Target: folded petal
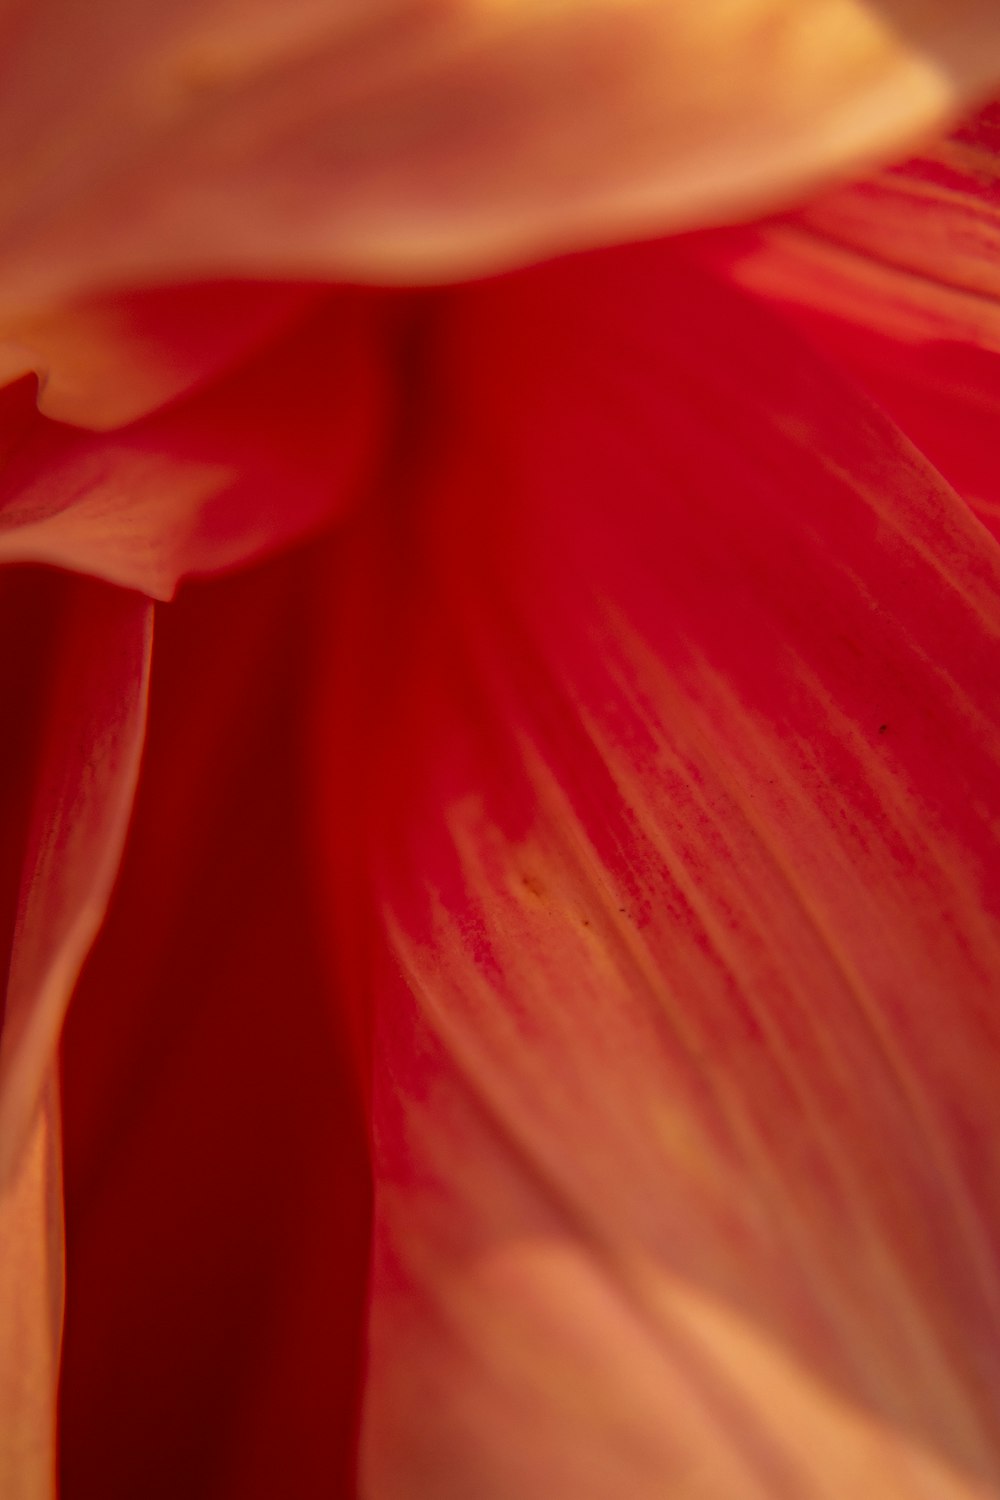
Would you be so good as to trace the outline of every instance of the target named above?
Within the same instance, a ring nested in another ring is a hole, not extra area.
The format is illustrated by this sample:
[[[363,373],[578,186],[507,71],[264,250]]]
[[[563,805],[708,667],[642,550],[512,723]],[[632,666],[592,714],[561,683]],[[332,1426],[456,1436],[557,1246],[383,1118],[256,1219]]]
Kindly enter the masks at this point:
[[[345,901],[345,836],[358,829],[372,890],[376,1240],[361,1492],[379,1499],[639,1498],[984,1500],[1000,1486],[997,1105],[998,548],[889,420],[768,312],[692,266],[678,246],[653,245],[572,260],[428,300],[411,333],[412,424],[381,512],[342,541],[322,744],[334,922]],[[344,743],[367,718],[369,738],[344,793]]]
[[[0,385],[33,371],[39,378],[39,408],[54,420],[101,429],[122,426],[209,381],[249,356],[300,317],[322,295],[316,288],[287,284],[231,283],[154,289],[105,295],[29,313],[19,308],[0,323]]]
[[[41,306],[87,288],[239,273],[439,278],[572,245],[751,215],[859,164],[895,155],[997,81],[1000,17],[992,0],[955,0],[945,8],[912,0],[712,0],[697,6],[664,5],[658,0],[458,0],[359,0],[333,6],[310,0],[261,0],[236,8],[223,1],[165,0],[138,9],[127,0],[107,0],[82,8],[69,0],[17,6],[6,27],[8,79],[0,115],[0,277],[6,307]]]
[[[1000,205],[1000,103],[994,103],[908,161],[819,198],[796,213],[761,225],[756,235],[721,237],[717,243],[732,246],[732,259],[744,283],[761,292],[889,336],[906,345],[958,343],[1000,352]]]
[[[355,503],[379,461],[379,440],[386,414],[381,301],[376,295],[346,291],[312,297],[308,312],[252,358],[204,387],[128,426],[100,434],[51,421],[35,410],[33,381],[21,381],[0,392],[0,439],[6,415],[10,451],[0,479],[0,561],[46,562],[93,575],[160,598],[170,598],[182,576],[223,571],[321,529]]]
[[[3,616],[7,631],[3,677],[9,727],[4,759],[4,935],[10,954],[0,1041],[0,1485],[14,1500],[44,1500],[54,1493],[55,1402],[62,1296],[62,1230],[55,1058],[63,1016],[76,978],[102,921],[117,869],[131,807],[143,737],[150,640],[150,606],[140,598],[85,580],[25,575],[3,579]]]
[[[0,1184],[8,1179],[23,1148],[48,1066],[52,1059],[69,993],[102,919],[117,867],[131,809],[143,738],[151,633],[150,607],[143,598],[88,581],[59,579],[50,661],[43,667],[46,685],[29,796],[30,813],[21,865],[20,894],[13,934],[0,1047]]]
[[[996,434],[1000,411],[1000,108],[995,102],[950,135],[896,168],[818,199],[802,211],[743,232],[706,237],[700,248],[739,282],[778,305],[822,348],[850,369],[969,501],[983,521],[996,531],[1000,525],[1000,472],[996,463]]]

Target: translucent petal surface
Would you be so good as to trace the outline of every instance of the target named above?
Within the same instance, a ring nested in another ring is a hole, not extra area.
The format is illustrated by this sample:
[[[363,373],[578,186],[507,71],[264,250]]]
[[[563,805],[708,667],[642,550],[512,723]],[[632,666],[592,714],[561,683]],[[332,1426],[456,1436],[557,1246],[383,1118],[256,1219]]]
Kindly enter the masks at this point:
[[[413,419],[381,515],[343,540],[324,727],[334,907],[343,901],[345,832],[358,828],[373,887],[375,1050],[376,1254],[362,1492],[376,1500],[573,1496],[775,1500],[874,1494],[889,1500],[981,1500],[998,1492],[997,1061],[997,548],[966,508],[876,408],[774,320],[661,245],[574,260],[429,301],[409,352]],[[367,718],[369,738],[344,799],[344,743]]]

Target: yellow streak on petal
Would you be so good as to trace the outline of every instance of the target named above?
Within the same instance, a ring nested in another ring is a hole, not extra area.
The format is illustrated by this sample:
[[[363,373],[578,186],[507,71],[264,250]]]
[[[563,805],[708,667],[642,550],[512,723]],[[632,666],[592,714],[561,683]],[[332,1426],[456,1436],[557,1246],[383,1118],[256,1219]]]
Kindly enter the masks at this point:
[[[907,342],[956,341],[1000,352],[1000,164],[995,154],[961,139],[946,139],[923,152],[914,164],[878,174],[871,181],[827,194],[793,217],[772,222],[742,242],[714,247],[728,260],[738,282],[755,291],[865,325]]]
[[[512,842],[476,795],[453,800],[442,814],[473,910],[457,916],[433,889],[423,941],[389,915],[388,937],[419,1011],[467,1095],[471,1129],[446,1097],[415,1100],[407,1115],[408,1145],[442,1198],[382,1186],[381,1210],[404,1273],[446,1320],[459,1376],[440,1375],[443,1391],[460,1385],[469,1433],[485,1409],[487,1442],[544,1410],[548,1443],[585,1431],[588,1470],[554,1469],[576,1496],[680,1496],[836,1499],[865,1492],[890,1500],[967,1500],[994,1495],[995,1435],[961,1302],[968,1294],[996,1315],[999,1286],[972,1185],[957,1163],[940,1099],[955,1097],[958,1075],[981,1105],[985,1082],[943,1036],[931,1056],[918,1033],[948,990],[935,966],[937,926],[946,976],[949,920],[959,911],[987,967],[1000,939],[960,850],[930,840],[897,770],[875,766],[855,724],[839,721],[824,685],[803,675],[815,735],[828,734],[868,769],[875,801],[924,874],[902,894],[880,830],[846,799],[835,820],[811,784],[810,747],[761,719],[687,642],[668,672],[620,618],[597,632],[618,714],[651,730],[652,751],[628,756],[600,717],[581,710],[582,724],[631,817],[633,889],[619,888],[542,747],[522,732],[515,755],[537,798],[537,821]],[[384,1402],[406,1408],[407,1351],[390,1314]],[[530,1470],[498,1452],[493,1495],[517,1492],[546,1468],[535,1446]],[[562,1240],[522,1262],[520,1249],[486,1250],[548,1219]],[[951,1288],[926,1223],[931,1201],[962,1273]],[[974,1014],[996,985],[970,968],[963,1000],[974,1051]],[[392,1479],[392,1457],[368,1457],[388,1496],[414,1493]],[[461,1464],[463,1420],[442,1440]],[[479,918],[488,934],[489,961],[469,940]],[[446,1222],[452,1204],[462,1204],[461,1225]],[[376,1407],[371,1431],[386,1432]]]

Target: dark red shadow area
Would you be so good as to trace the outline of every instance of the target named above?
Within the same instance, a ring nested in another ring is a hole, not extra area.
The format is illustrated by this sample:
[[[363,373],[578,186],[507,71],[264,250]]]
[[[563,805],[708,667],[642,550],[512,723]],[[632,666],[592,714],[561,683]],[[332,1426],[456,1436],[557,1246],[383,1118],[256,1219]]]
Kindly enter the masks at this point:
[[[4,836],[0,843],[0,963],[4,976],[8,973],[36,773],[40,738],[61,618],[73,582],[51,570],[20,566],[0,569],[0,824]],[[2,1025],[6,998],[5,985],[0,993],[0,1021]]]
[[[309,617],[316,565],[301,553],[234,578],[189,587],[158,615],[150,735],[135,819],[112,911],[72,1004],[63,1047],[68,1288],[61,1412],[62,1500],[168,1500],[338,1497],[352,1493],[370,1210],[369,1169],[356,1066],[338,1018],[308,876],[304,725],[313,665]]]

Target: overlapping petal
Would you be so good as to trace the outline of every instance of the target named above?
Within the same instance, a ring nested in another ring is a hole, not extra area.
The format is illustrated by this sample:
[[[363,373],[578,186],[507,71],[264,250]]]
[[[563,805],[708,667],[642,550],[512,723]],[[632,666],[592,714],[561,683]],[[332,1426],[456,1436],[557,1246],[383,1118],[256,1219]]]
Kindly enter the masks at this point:
[[[55,1397],[61,1332],[62,1228],[55,1056],[67,1001],[104,916],[127,825],[141,752],[149,645],[150,596],[169,597],[184,575],[225,570],[319,530],[358,501],[377,459],[385,409],[378,298],[305,287],[181,289],[113,298],[23,325],[29,358],[5,371],[17,375],[27,365],[44,378],[40,410],[33,375],[0,391],[0,562],[50,562],[85,578],[6,570],[6,701],[4,898],[15,919],[0,1043],[0,1368],[0,1488],[14,1500],[43,1500],[54,1492]],[[52,411],[98,427],[136,417],[106,433],[53,420]]]
[[[993,80],[1000,16],[991,0],[723,0],[682,8],[645,0],[380,0],[380,4],[0,1],[8,80],[0,108],[0,417],[0,562],[43,562],[101,579],[65,581],[36,763],[15,735],[31,815],[5,878],[18,912],[0,1058],[0,1304],[6,1488],[34,1499],[49,1494],[61,1260],[52,1054],[66,999],[103,918],[123,841],[142,738],[149,609],[188,576],[220,573],[340,523],[330,565],[290,562],[172,608],[159,720],[127,861],[68,1035],[70,1321],[62,1419],[67,1493],[174,1495],[196,1472],[212,1499],[351,1487],[368,1203],[355,1076],[371,1061],[378,1223],[361,1487],[375,1500],[696,1497],[702,1500],[983,1500],[998,1493],[999,1206],[991,1123],[997,1048],[997,552],[962,500],[990,516],[985,455],[996,347],[992,114],[947,152],[724,249],[725,274],[800,310],[831,294],[803,343],[680,250],[656,244],[414,301],[397,405],[384,390],[386,347],[403,301],[310,285],[328,276],[435,281],[575,245],[744,217],[903,147]],[[340,983],[331,1038],[302,864],[306,835],[290,746],[312,671],[297,584],[330,638],[322,716],[327,947]],[[926,381],[976,391],[960,424],[935,424]],[[388,411],[399,419],[381,507],[360,508],[385,461]],[[931,241],[910,234],[913,204],[935,206]],[[861,387],[834,376],[815,344],[845,357]],[[901,372],[899,337],[931,353]],[[263,289],[230,277],[306,278]]]
[[[370,1201],[365,1129],[359,1102],[359,1070],[330,995],[305,847],[313,814],[303,767],[305,705],[314,681],[313,614],[325,601],[328,578],[308,549],[209,585],[187,585],[175,602],[158,609],[148,737],[134,820],[109,916],[74,997],[64,1039],[67,1307],[60,1413],[60,1492],[70,1500],[175,1500],[180,1493],[212,1500],[320,1500],[352,1494]]]
[[[821,198],[800,212],[747,231],[706,238],[701,247],[737,281],[784,309],[830,355],[851,369],[968,500],[991,530],[1000,526],[996,440],[1000,411],[1000,110],[994,103],[951,135],[900,166]]]
[[[143,740],[150,645],[150,605],[140,598],[88,580],[7,576],[3,586],[4,664],[7,728],[5,751],[4,927],[10,958],[0,1041],[0,1373],[0,1488],[14,1500],[44,1500],[54,1493],[55,1394],[61,1326],[62,1244],[59,1117],[53,1066],[63,1017],[83,961],[104,917],[127,826]]]
[[[218,283],[207,285],[163,287],[92,297],[39,310],[13,310],[0,325],[0,384],[32,372],[39,378],[38,405],[47,417],[78,426],[105,429],[124,425],[216,378],[270,343],[323,297],[317,288],[290,284]]]
[[[382,512],[343,541],[337,589],[365,576],[372,586],[333,626],[323,738],[335,904],[343,899],[345,833],[360,828],[372,891],[376,1243],[362,1492],[379,1500],[572,1496],[772,1500],[874,1494],[889,1500],[986,1500],[1000,1484],[995,1086],[997,1062],[997,547],[883,413],[770,316],[662,244],[583,258],[428,300],[409,353],[414,414]],[[369,739],[345,797],[342,746],[367,718]]]
[[[91,288],[238,273],[440,278],[573,245],[751,215],[835,174],[894,155],[995,82],[1000,19],[992,0],[953,0],[946,8],[916,0],[711,0],[685,7],[652,0],[522,0],[289,0],[285,3],[171,0],[137,8],[127,0],[49,0],[31,5],[9,0],[3,18],[7,77],[0,113],[0,279],[4,307],[41,306]]]
[[[182,576],[221,572],[323,529],[355,504],[379,463],[379,446],[386,419],[384,361],[381,345],[382,304],[378,296],[346,291],[307,296],[307,311],[245,362],[203,387],[123,428],[98,433],[52,421],[36,411],[33,380],[20,381],[0,392],[0,420],[8,451],[0,481],[0,561],[48,562],[164,598],[170,597]],[[263,288],[264,307],[273,307],[273,290]]]

